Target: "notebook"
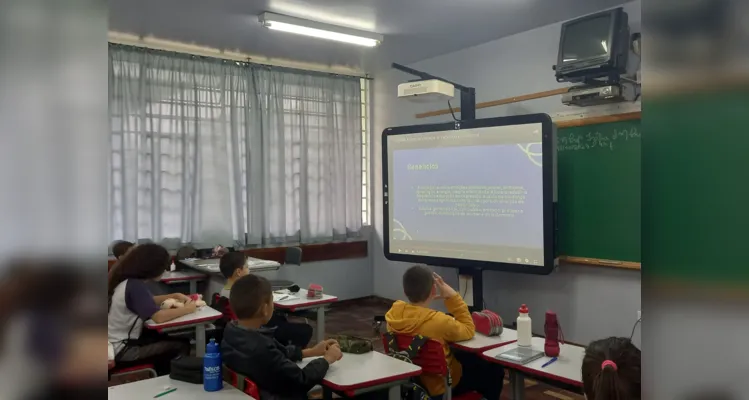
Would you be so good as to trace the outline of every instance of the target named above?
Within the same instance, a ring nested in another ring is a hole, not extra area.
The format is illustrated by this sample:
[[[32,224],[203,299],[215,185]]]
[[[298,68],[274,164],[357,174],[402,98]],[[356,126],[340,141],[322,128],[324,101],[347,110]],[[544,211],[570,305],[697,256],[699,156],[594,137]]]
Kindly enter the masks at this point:
[[[275,292],[273,294],[273,301],[276,302],[281,302],[294,300],[298,300],[299,298],[300,297],[294,295]]]
[[[528,347],[517,347],[517,348],[498,354],[495,358],[505,361],[523,365],[540,358],[544,356],[544,352],[542,351],[534,350]]]

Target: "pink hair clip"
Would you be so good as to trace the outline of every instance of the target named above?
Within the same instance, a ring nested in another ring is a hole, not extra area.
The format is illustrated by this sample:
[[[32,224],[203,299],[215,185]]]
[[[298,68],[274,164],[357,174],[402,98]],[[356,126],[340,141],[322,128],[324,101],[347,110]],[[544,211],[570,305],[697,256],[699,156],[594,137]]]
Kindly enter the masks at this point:
[[[606,368],[604,367],[611,366],[615,372],[618,368],[615,362],[610,360],[606,360],[602,362],[601,367],[602,370]]]

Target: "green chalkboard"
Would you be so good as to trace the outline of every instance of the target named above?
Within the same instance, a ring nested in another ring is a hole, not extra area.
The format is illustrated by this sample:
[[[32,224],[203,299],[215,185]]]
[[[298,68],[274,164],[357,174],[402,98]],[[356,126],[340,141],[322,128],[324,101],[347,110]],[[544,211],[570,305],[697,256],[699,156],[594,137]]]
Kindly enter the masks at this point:
[[[640,120],[633,120],[558,129],[558,151],[557,168],[558,185],[558,233],[559,255],[623,261],[640,262],[641,258],[641,137]]]
[[[643,191],[646,195],[643,207],[643,258],[652,277],[697,282],[701,285],[711,282],[729,283],[744,292],[749,282],[749,263],[747,256],[747,247],[749,243],[749,115],[749,91],[746,85],[737,84],[730,90],[713,89],[709,91],[651,97],[643,105],[645,129],[650,132],[643,142]]]

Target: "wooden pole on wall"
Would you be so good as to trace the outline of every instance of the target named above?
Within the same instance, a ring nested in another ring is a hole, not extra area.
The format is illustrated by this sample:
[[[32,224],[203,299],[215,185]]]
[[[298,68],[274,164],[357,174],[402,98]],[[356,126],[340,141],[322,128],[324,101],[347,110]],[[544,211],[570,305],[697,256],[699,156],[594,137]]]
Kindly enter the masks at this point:
[[[541,98],[567,93],[568,88],[561,88],[552,90],[534,93],[518,96],[503,99],[484,102],[476,104],[476,109],[480,109],[497,106]],[[449,109],[443,109],[434,111],[416,114],[416,118],[425,118],[434,116],[447,115],[451,113]],[[455,113],[460,111],[460,107],[459,107],[453,109]]]

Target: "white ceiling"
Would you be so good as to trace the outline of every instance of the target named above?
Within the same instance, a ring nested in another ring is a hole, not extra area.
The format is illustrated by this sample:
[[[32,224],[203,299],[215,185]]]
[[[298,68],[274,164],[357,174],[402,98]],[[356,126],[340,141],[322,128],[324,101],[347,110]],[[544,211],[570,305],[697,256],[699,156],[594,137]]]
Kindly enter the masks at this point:
[[[152,35],[159,38],[242,52],[328,65],[341,65],[370,72],[389,67],[391,62],[410,63],[444,54],[545,25],[615,6],[629,0],[109,0],[110,30],[141,35]],[[332,42],[269,30],[261,27],[256,17],[264,11],[274,12],[384,34],[382,45],[373,49]]]

